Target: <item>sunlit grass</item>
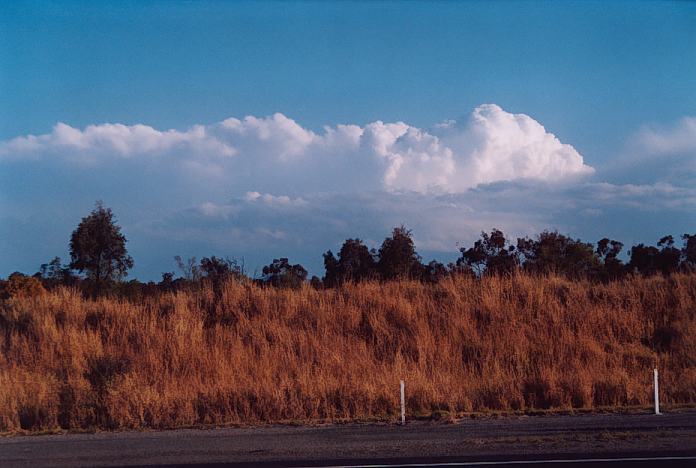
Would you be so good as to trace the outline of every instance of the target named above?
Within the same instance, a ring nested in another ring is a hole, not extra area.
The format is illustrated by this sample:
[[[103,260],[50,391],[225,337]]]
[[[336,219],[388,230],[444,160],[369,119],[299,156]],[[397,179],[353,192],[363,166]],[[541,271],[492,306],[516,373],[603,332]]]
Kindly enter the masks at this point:
[[[449,278],[436,285],[407,282],[357,284],[334,290],[283,290],[230,282],[216,295],[212,289],[167,294],[135,304],[114,299],[84,300],[77,292],[61,289],[31,298],[13,298],[1,307],[0,333],[0,431],[102,428],[115,429],[288,421],[397,419],[399,378],[405,380],[409,415],[429,414],[438,410],[450,413],[639,406],[652,404],[652,368],[656,363],[661,371],[662,401],[666,404],[696,404],[696,275],[627,279],[607,286],[555,277],[542,278],[520,275],[508,278]]]

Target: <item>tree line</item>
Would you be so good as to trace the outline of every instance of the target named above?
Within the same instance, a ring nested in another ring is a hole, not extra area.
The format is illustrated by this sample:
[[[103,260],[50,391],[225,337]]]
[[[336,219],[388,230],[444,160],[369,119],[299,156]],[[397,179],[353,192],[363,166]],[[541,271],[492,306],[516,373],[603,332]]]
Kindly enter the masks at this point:
[[[457,261],[446,264],[433,260],[425,264],[415,248],[412,232],[403,226],[395,227],[378,249],[370,249],[358,238],[347,239],[336,254],[329,250],[323,254],[325,273],[322,278],[315,276],[308,280],[308,272],[301,264],[291,264],[288,258],[278,258],[262,268],[260,275],[248,276],[243,260],[217,256],[183,259],[179,256],[174,257],[180,274],[165,271],[160,282],[124,281],[135,262],[126,249],[126,238],[115,220],[112,210],[98,202],[90,214],[82,219],[70,238],[70,263],[64,265],[58,256],[45,264],[32,276],[16,272],[0,282],[0,297],[6,298],[15,294],[32,294],[39,290],[65,286],[79,288],[84,294],[95,296],[113,294],[134,298],[209,284],[217,290],[228,280],[253,281],[261,285],[285,288],[299,288],[308,281],[314,288],[334,288],[346,283],[408,279],[434,283],[452,275],[479,277],[486,275],[506,275],[521,271],[537,275],[557,274],[572,278],[603,282],[613,281],[632,274],[649,275],[696,271],[696,234],[683,234],[681,247],[672,235],[660,238],[655,246],[640,244],[630,247],[627,263],[619,258],[624,246],[620,241],[604,238],[593,244],[552,231],[545,231],[532,238],[509,239],[498,228],[484,233],[469,247],[462,247]]]

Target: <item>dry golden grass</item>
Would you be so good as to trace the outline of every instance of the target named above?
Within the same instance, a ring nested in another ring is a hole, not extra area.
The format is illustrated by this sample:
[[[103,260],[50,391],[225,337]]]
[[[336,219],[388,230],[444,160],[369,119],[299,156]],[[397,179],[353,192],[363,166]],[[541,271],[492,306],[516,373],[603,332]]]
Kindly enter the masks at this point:
[[[521,275],[508,278],[451,278],[433,286],[410,282],[353,284],[337,290],[281,290],[231,282],[216,296],[212,290],[164,295],[136,304],[112,299],[86,300],[73,291],[62,289],[31,298],[18,297],[5,302],[0,315],[0,431],[96,428],[166,428],[205,424],[247,423],[284,420],[397,418],[399,378],[406,381],[408,414],[445,410],[453,412],[644,405],[651,404],[652,367],[656,362],[661,370],[662,401],[666,404],[696,404],[696,275],[629,279],[606,285]]]

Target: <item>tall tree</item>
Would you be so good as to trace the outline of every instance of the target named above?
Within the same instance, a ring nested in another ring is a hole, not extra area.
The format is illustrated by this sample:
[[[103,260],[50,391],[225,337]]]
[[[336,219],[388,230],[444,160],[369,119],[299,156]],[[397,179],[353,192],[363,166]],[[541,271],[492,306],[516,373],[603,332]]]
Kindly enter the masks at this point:
[[[481,234],[481,239],[477,240],[471,248],[460,248],[461,256],[456,263],[461,267],[466,266],[472,269],[479,276],[484,273],[491,274],[505,274],[513,272],[518,267],[518,258],[515,250],[515,246],[509,244],[503,232],[494,228],[490,234],[483,232]]]
[[[378,252],[379,258],[377,266],[380,276],[386,280],[420,277],[422,268],[421,259],[416,251],[411,231],[402,226],[393,229],[391,237],[385,238]]]
[[[325,285],[331,287],[342,284],[346,282],[357,282],[376,277],[376,263],[375,259],[376,253],[368,249],[359,238],[345,240],[340,250],[337,259],[329,249],[324,255],[324,263],[326,271],[324,282]]]
[[[685,271],[696,271],[696,234],[691,235],[686,233],[682,235],[682,237],[684,244],[682,251],[682,261],[681,268]]]
[[[592,244],[585,243],[578,239],[574,239],[554,231],[544,231],[538,235],[536,241],[527,238],[518,240],[518,254],[524,258],[524,269],[536,273],[558,273],[575,278],[591,276],[601,264]]]
[[[642,243],[632,246],[629,252],[630,260],[627,267],[630,272],[637,272],[645,276],[650,276],[659,272],[658,263],[657,259],[660,253],[659,249],[653,246],[647,246]]]
[[[288,258],[282,258],[278,259],[274,259],[271,264],[263,267],[262,272],[263,275],[261,281],[267,284],[277,287],[297,289],[300,288],[307,278],[308,273],[306,269],[299,264],[294,265],[290,264]]]
[[[333,252],[329,250],[323,254],[325,273],[323,280],[323,285],[329,287],[333,287],[339,285],[339,263]]]
[[[658,266],[663,274],[669,274],[678,270],[682,254],[681,250],[674,246],[675,242],[672,235],[666,235],[658,241],[658,247],[661,247],[660,253],[658,257]]]
[[[623,243],[608,238],[604,238],[597,242],[597,247],[595,251],[602,265],[597,270],[597,279],[604,281],[614,280],[620,278],[626,271],[623,262],[618,257],[623,247]]]
[[[102,202],[98,201],[95,207],[89,215],[83,218],[78,226],[72,234],[70,242],[71,268],[80,272],[87,274],[88,278],[94,282],[96,294],[100,293],[105,283],[121,279],[127,275],[127,270],[133,267],[133,259],[128,254],[126,248],[126,238],[121,232],[120,227],[116,224],[112,210],[104,207]]]
[[[629,271],[636,271],[645,276],[649,276],[657,273],[661,273],[665,275],[671,274],[679,269],[682,251],[674,246],[674,240],[673,236],[669,235],[661,238],[657,243],[657,247],[651,246],[646,246],[642,243],[632,247],[629,253],[630,259],[628,266]]]

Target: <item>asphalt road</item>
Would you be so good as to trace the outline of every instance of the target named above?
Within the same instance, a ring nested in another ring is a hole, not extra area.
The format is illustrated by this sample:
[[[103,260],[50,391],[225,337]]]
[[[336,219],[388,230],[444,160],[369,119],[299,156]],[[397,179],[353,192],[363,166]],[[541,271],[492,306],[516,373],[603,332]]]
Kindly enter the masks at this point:
[[[696,410],[655,416],[651,414],[605,414],[562,416],[541,416],[478,420],[467,419],[452,423],[411,422],[404,426],[381,424],[352,424],[305,427],[275,426],[198,430],[21,436],[0,438],[0,467],[51,466],[183,466],[202,465],[210,467],[234,466],[267,467],[402,466],[556,466],[626,466],[647,467],[680,466],[696,467]]]

